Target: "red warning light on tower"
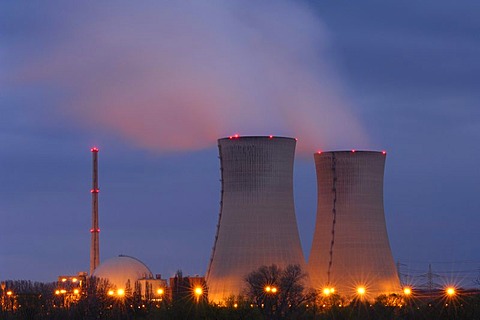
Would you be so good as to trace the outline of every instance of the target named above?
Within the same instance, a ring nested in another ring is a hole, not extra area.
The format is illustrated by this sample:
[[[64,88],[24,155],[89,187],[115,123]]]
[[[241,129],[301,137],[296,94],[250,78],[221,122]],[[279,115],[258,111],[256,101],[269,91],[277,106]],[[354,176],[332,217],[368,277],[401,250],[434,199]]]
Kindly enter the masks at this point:
[[[96,147],[92,147],[91,150],[91,152],[97,152],[100,150]]]

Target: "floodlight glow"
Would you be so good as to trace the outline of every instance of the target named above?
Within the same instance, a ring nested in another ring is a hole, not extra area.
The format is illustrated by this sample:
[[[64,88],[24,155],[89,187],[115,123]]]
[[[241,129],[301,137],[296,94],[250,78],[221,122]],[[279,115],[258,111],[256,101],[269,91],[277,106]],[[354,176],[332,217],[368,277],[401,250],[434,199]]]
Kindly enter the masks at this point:
[[[449,288],[445,288],[447,289],[445,290],[448,296],[454,296],[456,293],[456,291],[454,287],[447,287]]]
[[[366,288],[364,287],[358,287],[357,289],[357,293],[360,295],[364,295],[366,292]]]
[[[200,287],[196,287],[194,290],[195,295],[199,296],[203,294],[203,289]]]

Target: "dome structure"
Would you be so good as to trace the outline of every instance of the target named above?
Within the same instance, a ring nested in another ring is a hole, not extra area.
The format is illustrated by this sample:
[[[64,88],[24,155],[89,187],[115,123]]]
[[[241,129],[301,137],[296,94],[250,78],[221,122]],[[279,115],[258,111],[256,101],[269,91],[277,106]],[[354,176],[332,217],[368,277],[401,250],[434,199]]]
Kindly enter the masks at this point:
[[[148,267],[141,261],[133,257],[122,255],[107,260],[100,264],[94,271],[93,276],[99,278],[106,279],[118,289],[125,289],[129,281],[131,287],[134,287],[136,281],[143,279],[152,279],[153,277],[152,273]]]

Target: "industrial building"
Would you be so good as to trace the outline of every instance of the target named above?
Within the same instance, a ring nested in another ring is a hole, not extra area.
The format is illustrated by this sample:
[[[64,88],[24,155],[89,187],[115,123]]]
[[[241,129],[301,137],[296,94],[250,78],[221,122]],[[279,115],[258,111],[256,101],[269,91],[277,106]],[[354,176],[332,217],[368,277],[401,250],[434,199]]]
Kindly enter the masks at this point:
[[[308,266],[309,272],[313,288],[328,292],[331,288],[340,295],[353,297],[357,295],[369,298],[384,294],[401,292],[400,284],[389,244],[385,220],[383,200],[383,183],[386,152],[358,151],[349,151],[319,152],[314,155],[317,177],[318,203],[315,230]]]
[[[283,137],[265,136],[255,136],[241,137],[237,135],[218,140],[221,175],[221,193],[220,212],[212,254],[206,277],[210,301],[221,302],[230,297],[241,295],[244,288],[246,275],[264,265],[275,264],[282,268],[290,264],[297,264],[304,267],[304,259],[299,236],[295,214],[293,190],[293,168],[296,139]]]

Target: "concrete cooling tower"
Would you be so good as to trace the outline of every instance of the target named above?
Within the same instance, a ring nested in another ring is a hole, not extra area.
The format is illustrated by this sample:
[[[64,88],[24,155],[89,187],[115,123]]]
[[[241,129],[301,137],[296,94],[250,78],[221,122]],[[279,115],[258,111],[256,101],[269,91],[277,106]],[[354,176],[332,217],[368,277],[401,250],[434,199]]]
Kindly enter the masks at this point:
[[[313,287],[319,290],[326,288],[334,288],[339,295],[353,297],[361,295],[371,299],[381,294],[399,293],[401,289],[390,247],[386,227],[383,203],[383,183],[386,152],[356,151],[325,152],[314,154],[317,177],[318,204],[315,231],[308,265],[308,269]]]
[[[296,140],[291,138],[277,137],[235,137],[219,139],[218,143],[221,167],[221,206],[218,225],[212,255],[207,273],[208,294],[211,301],[220,302],[233,295],[241,295],[245,286],[246,275],[262,266],[275,264],[281,268],[291,264],[298,264],[304,267],[304,259],[298,232],[294,208],[293,189],[293,165]]]

